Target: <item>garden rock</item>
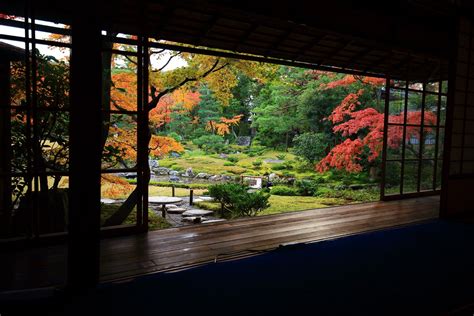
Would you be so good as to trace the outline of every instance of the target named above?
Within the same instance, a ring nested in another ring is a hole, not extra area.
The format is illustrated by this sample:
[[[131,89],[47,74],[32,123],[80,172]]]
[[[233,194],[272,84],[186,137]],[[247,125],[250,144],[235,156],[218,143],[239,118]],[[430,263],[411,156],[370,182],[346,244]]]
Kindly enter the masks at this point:
[[[180,180],[179,176],[175,175],[170,175],[169,180],[169,181],[174,182],[178,182]]]
[[[181,214],[187,211],[186,210],[185,208],[181,208],[177,207],[175,208],[171,208],[167,209],[167,213],[172,214]]]
[[[207,218],[199,216],[195,216],[191,217],[183,217],[182,220],[183,222],[200,223],[207,220]]]
[[[179,172],[174,170],[169,170],[169,175],[172,176],[179,176]]]
[[[219,157],[223,159],[227,159],[228,157],[228,155],[224,153],[219,154]]]
[[[170,156],[174,158],[178,158],[182,156],[178,153],[176,152],[172,152],[171,151]]]
[[[198,173],[195,178],[202,179],[207,179],[212,175],[210,175],[206,173]]]
[[[158,168],[159,166],[159,161],[155,159],[150,159],[148,160],[149,166],[152,169]]]
[[[220,181],[222,180],[222,176],[220,175],[214,175],[208,178],[210,179],[208,180],[213,181]]]
[[[188,167],[183,175],[185,177],[190,177],[190,178],[195,176],[195,173],[194,175],[193,171],[191,167],[189,169]]]
[[[213,214],[213,211],[205,210],[195,209],[187,210],[187,211],[181,214],[185,217],[200,216],[210,215]]]
[[[273,173],[269,174],[268,179],[268,180],[272,182],[279,179],[279,176],[277,175],[278,174]]]
[[[170,171],[170,169],[163,167],[157,167],[159,168],[155,168],[154,171],[156,175],[168,175]]]
[[[198,198],[201,199],[203,201],[213,201],[214,199],[213,197],[207,196],[202,196]]]
[[[221,178],[221,180],[225,181],[229,181],[232,180],[232,177],[227,175],[222,175]]]
[[[285,160],[278,159],[274,159],[268,158],[270,159],[265,159],[264,162],[269,163],[275,164],[279,163],[283,163],[284,161]]]
[[[237,145],[242,146],[250,146],[251,142],[251,137],[249,136],[238,136],[236,140]]]

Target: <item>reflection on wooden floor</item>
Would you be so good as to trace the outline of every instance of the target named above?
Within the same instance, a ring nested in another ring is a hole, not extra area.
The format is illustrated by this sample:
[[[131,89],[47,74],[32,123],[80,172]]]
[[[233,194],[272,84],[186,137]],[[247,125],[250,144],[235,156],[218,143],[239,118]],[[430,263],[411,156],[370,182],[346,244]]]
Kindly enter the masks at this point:
[[[241,256],[254,254],[259,251],[272,249],[282,244],[314,241],[328,239],[436,218],[439,212],[439,196],[434,196],[396,201],[359,204],[243,219],[156,231],[145,234],[107,239],[101,242],[101,277],[103,281],[129,277],[152,272],[174,269]],[[66,246],[53,246],[26,250],[16,253],[0,254],[1,267],[0,274],[1,283],[0,290],[47,286],[64,283],[65,278]]]

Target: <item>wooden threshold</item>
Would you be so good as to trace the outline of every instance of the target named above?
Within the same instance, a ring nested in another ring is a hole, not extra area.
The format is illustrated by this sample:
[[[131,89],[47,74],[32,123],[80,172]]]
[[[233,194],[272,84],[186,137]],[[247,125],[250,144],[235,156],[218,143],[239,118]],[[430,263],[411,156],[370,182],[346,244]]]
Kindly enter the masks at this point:
[[[117,280],[160,271],[170,271],[213,262],[252,255],[271,250],[285,244],[311,242],[319,241],[418,222],[436,218],[439,214],[439,196],[432,196],[396,201],[356,204],[250,218],[244,218],[230,221],[196,225],[150,232],[143,234],[105,239],[101,241],[101,281]],[[0,254],[1,267],[0,277],[3,281],[0,286],[0,291],[57,285],[63,284],[66,276],[66,248],[63,244]]]

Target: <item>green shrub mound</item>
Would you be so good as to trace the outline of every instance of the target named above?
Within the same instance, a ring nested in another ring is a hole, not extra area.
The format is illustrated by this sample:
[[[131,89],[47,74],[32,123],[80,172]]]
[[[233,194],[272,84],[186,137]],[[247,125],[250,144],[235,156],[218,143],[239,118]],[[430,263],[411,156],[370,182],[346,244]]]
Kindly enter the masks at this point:
[[[245,216],[255,216],[271,205],[268,202],[270,195],[260,191],[248,193],[246,187],[239,184],[231,183],[227,183],[225,184],[218,184],[209,186],[209,195],[221,204],[220,215],[226,218],[233,218]]]
[[[295,196],[300,195],[297,189],[293,187],[283,186],[284,185],[279,185],[271,188],[270,192],[272,195],[289,196]]]

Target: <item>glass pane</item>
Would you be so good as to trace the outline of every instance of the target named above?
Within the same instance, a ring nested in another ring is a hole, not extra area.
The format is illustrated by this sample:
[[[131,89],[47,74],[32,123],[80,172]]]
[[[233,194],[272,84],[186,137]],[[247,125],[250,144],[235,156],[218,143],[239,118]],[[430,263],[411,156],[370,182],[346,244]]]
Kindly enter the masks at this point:
[[[137,157],[137,124],[135,115],[111,114],[108,116],[104,114],[104,127],[108,129],[108,134],[102,158],[102,169],[126,169],[134,167],[136,165]]]
[[[392,159],[400,159],[402,158],[403,132],[403,126],[393,125],[389,125],[388,127],[387,144],[387,159],[391,160]]]
[[[134,190],[135,184],[129,182],[131,180],[136,179],[137,175],[136,173],[124,173],[120,174],[102,174],[101,179],[101,225],[104,226],[131,225],[136,225],[137,221],[137,212],[136,214],[137,207],[133,206],[128,210],[122,209],[121,212],[125,215],[122,217],[116,215],[119,209]]]
[[[39,228],[40,234],[46,234],[64,232],[67,230],[68,217],[67,216],[69,212],[69,177],[50,175],[39,179],[40,183],[40,190],[44,192],[46,189],[41,182],[43,181],[47,181],[47,199],[39,198]]]
[[[8,221],[9,225],[4,227],[0,233],[2,238],[6,238],[26,236],[31,236],[33,233],[33,229],[31,220],[32,210],[32,203],[28,202],[28,199],[26,198],[29,184],[25,177],[5,177],[0,179],[2,187],[5,191],[2,197],[2,208],[5,212],[6,221]]]
[[[403,117],[405,102],[405,92],[406,91],[402,90],[391,89],[390,91],[389,108],[389,117],[388,119],[389,123],[393,123],[402,124],[404,120],[404,115]]]
[[[433,92],[439,92],[439,82],[429,82],[427,83],[426,83],[425,87],[426,91]]]
[[[441,92],[443,93],[447,93],[448,89],[448,81],[442,81],[442,87]]]
[[[408,126],[406,128],[405,149],[405,159],[417,159],[419,158],[420,148],[420,127],[416,127]]]
[[[436,190],[441,189],[442,175],[443,164],[443,160],[438,160],[437,164],[436,177]]]
[[[122,55],[112,54],[112,62],[115,67],[111,70],[104,66],[104,89],[110,86],[110,110],[129,111],[137,111],[137,81],[136,66]],[[110,72],[110,76],[105,75]],[[102,53],[107,55],[107,52]]]
[[[385,195],[387,195],[400,194],[401,174],[401,163],[397,161],[392,162],[388,161],[387,163],[386,161],[385,180]]]
[[[434,158],[435,154],[436,140],[436,128],[429,127],[425,127],[424,130],[423,138],[422,157],[425,158]]]
[[[409,82],[408,87],[409,89],[422,91],[423,89],[423,84],[420,82]]]
[[[446,96],[442,96],[441,98],[440,109],[440,120],[439,124],[444,127],[446,119],[447,101],[447,97]]]
[[[48,45],[37,45],[36,47],[39,53],[37,56],[37,80],[36,84],[37,94],[37,103],[39,108],[48,109],[64,109],[69,108],[69,80],[70,74],[69,69],[70,49],[57,47]]]
[[[6,147],[3,149],[2,156],[7,159],[7,161],[11,161],[11,172],[24,173],[28,170],[28,161],[31,154],[31,144],[28,139],[27,112],[13,108],[11,111],[10,123],[11,123],[10,129],[10,134],[7,126],[1,131],[3,139],[7,139],[6,141],[11,144],[11,147]],[[12,158],[10,160],[6,157]]]
[[[398,80],[391,80],[390,83],[391,81],[391,85],[392,87],[405,88],[406,86],[406,81]]]
[[[425,127],[427,125],[436,126],[438,118],[437,119],[438,107],[438,95],[426,94],[425,97],[424,121],[424,123]]]
[[[71,43],[71,36],[69,35],[64,35],[55,33],[40,31],[36,31],[35,34],[36,39],[40,39],[64,43]],[[64,30],[66,26],[63,24],[49,23],[49,26],[55,27]],[[40,21],[36,21],[37,24],[41,24]]]
[[[10,96],[11,101],[10,102],[10,106],[26,106],[26,86],[25,82],[26,78],[26,69],[24,61],[16,61],[10,63]]]
[[[412,92],[411,90],[408,94],[408,103],[407,124],[421,124],[421,119],[422,99],[422,93],[420,92]]]
[[[125,220],[120,220],[116,213],[122,205],[126,198],[133,192],[134,186],[127,181],[127,179],[132,179],[137,177],[137,173],[131,173],[127,174],[102,174],[100,191],[101,193],[101,211],[100,218],[102,226],[131,225],[135,225],[137,222],[136,206],[132,207],[133,208],[124,214]],[[114,213],[117,220],[111,218]]]
[[[422,161],[422,166],[420,184],[420,189],[423,190],[433,190],[433,186],[434,174],[435,170],[434,169],[434,160],[426,160]]]
[[[405,161],[404,164],[403,186],[403,193],[406,193],[417,192],[418,178],[418,161]]]
[[[443,128],[439,128],[438,143],[438,158],[441,159],[443,158],[444,152],[444,145],[445,133],[445,129]]]
[[[38,111],[38,116],[36,121],[39,123],[38,134],[39,134],[38,145],[42,153],[42,161],[39,165],[44,165],[45,171],[67,171],[69,164],[69,113],[62,111]]]

